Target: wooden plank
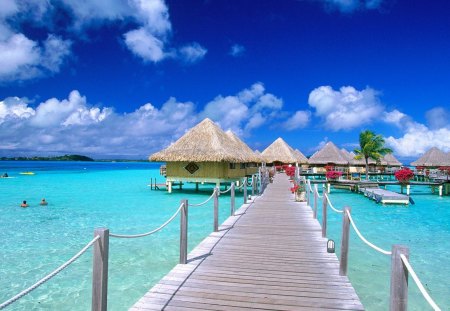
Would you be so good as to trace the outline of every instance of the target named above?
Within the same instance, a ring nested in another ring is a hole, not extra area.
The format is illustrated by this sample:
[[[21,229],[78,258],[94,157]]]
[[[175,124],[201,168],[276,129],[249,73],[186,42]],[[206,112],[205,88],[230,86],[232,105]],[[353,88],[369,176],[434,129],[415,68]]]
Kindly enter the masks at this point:
[[[294,202],[292,194],[288,191],[290,184],[285,175],[278,175],[274,182],[268,186],[263,195],[245,204],[223,223],[218,232],[214,232],[198,245],[188,256],[187,264],[183,265],[179,264],[129,310],[303,310],[360,310],[364,309],[355,291],[346,276],[339,275],[339,262],[335,254],[326,253],[326,239],[321,237],[321,229],[310,208],[304,203]]]

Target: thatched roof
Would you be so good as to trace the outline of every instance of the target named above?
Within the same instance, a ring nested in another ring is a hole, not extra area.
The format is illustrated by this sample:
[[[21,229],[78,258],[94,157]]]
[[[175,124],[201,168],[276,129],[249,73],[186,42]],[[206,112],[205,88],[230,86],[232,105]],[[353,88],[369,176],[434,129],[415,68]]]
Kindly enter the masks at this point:
[[[254,158],[250,159],[248,154],[242,150],[235,141],[230,138],[219,126],[207,118],[191,129],[174,143],[165,149],[154,154],[149,157],[149,161],[168,162],[195,161],[196,162],[223,162],[240,163],[253,162]]]
[[[297,162],[300,163],[308,163],[308,159],[306,157],[300,150],[296,149],[294,151],[295,155],[296,153],[297,158]]]
[[[237,146],[242,152],[246,153],[249,159],[248,163],[249,162],[251,162],[260,163],[264,161],[263,157],[259,154],[255,152],[244,142],[235,134],[230,130],[229,129],[226,133],[237,145]]]
[[[448,154],[435,147],[434,147],[429,150],[421,157],[417,160],[411,163],[412,166],[426,166],[430,167],[445,166],[450,166],[450,160]]]
[[[349,165],[356,166],[365,166],[365,160],[364,158],[360,159],[355,159],[356,154],[352,151],[350,152],[345,149],[342,149],[340,150],[344,156],[348,161]],[[374,159],[370,158],[368,160],[368,164],[371,165],[376,164],[376,162]]]
[[[267,163],[279,162],[284,163],[298,163],[298,155],[296,155],[292,147],[289,146],[282,138],[278,138],[269,146],[261,153]]]
[[[386,166],[401,166],[402,164],[392,153],[388,153],[390,154],[386,154],[381,160],[380,159],[381,165]]]
[[[341,165],[348,165],[349,161],[336,146],[331,142],[327,142],[324,147],[312,155],[308,160],[309,164],[313,164],[324,165],[331,163]]]

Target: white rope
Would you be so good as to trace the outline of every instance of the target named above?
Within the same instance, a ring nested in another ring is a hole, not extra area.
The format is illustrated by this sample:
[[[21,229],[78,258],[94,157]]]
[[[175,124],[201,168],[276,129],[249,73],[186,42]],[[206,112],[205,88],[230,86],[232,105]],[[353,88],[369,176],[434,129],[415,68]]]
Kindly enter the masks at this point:
[[[205,204],[211,200],[214,196],[216,192],[216,188],[215,188],[211,196],[206,200],[200,203],[196,204],[189,203],[189,206],[200,206]]]
[[[425,288],[424,287],[413,269],[408,260],[404,254],[400,254],[400,257],[408,270],[419,289],[424,297],[430,305],[435,311],[441,311],[441,310],[429,295]]]
[[[75,255],[70,259],[67,261],[62,265],[52,272],[34,284],[13,297],[6,301],[0,305],[0,309],[4,308],[26,295],[35,289],[55,276],[63,270],[77,259],[85,252],[86,252],[88,248],[100,238],[100,236],[97,236],[92,240]]]
[[[345,212],[343,210],[339,210],[335,208],[334,207],[331,202],[331,201],[328,196],[326,192],[324,192],[324,196],[326,197],[328,204],[332,210],[336,212],[337,213],[341,213]]]
[[[159,231],[169,224],[177,215],[183,207],[185,205],[182,202],[177,210],[166,222],[156,229],[153,230],[146,233],[133,235],[128,235],[116,234],[110,233],[109,236],[119,238],[135,238],[142,237],[150,235]]]
[[[347,209],[347,214],[349,218],[351,224],[357,234],[361,240],[369,246],[381,253],[387,255],[391,255],[392,253],[392,252],[384,250],[371,243],[363,237],[359,230],[357,229],[356,225],[353,220],[350,213]]]
[[[220,194],[224,194],[230,191],[231,190],[231,186],[228,190],[223,191],[219,191]]]

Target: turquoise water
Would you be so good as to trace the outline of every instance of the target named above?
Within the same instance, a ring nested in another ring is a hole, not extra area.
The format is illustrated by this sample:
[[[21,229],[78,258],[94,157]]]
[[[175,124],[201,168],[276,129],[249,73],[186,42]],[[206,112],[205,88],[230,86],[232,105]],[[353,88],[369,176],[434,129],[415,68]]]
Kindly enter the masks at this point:
[[[341,209],[345,206],[350,206],[352,210],[352,217],[364,237],[376,245],[386,250],[391,250],[393,244],[402,244],[408,246],[410,251],[410,262],[419,277],[433,299],[444,310],[450,310],[450,196],[444,196],[432,195],[429,187],[424,186],[412,187],[411,195],[416,204],[407,206],[401,205],[387,205],[377,204],[361,195],[344,190],[332,189],[330,196],[331,201],[336,208]],[[377,252],[363,243],[350,228],[349,277],[363,303],[368,310],[389,310],[390,272],[390,257]],[[342,229],[342,214],[338,214],[328,209],[328,237],[335,240],[338,256]],[[411,277],[409,277],[409,299],[408,304],[409,310],[432,310],[420,293]],[[391,186],[386,189],[399,192],[400,188],[396,186]],[[319,218],[321,222],[321,200]]]
[[[156,178],[160,184],[164,180],[159,174],[159,164],[146,163],[52,162],[0,162],[0,174],[7,172],[12,178],[0,178],[0,239],[2,244],[0,258],[0,304],[34,283],[70,258],[92,239],[94,228],[107,227],[112,233],[125,234],[135,234],[150,231],[165,222],[179,208],[180,200],[186,198],[192,203],[200,203],[210,196],[213,186],[203,186],[197,194],[191,185],[186,185],[184,190],[169,194],[164,191],[151,191],[148,185],[151,177]],[[110,238],[108,310],[126,310],[138,300],[143,294],[176,265],[179,257],[179,217],[161,231],[151,236],[137,239],[124,239]],[[91,297],[92,251],[89,250],[73,264],[48,282],[8,307],[8,310],[90,310]],[[213,227],[213,204],[211,200],[207,205],[189,208],[189,251],[211,232]],[[223,222],[229,215],[229,193],[220,197],[219,222]],[[45,196],[49,206],[40,206],[39,202]],[[18,207],[23,200],[27,200],[29,208]],[[237,193],[236,207],[241,205],[242,197]],[[19,175],[24,171],[34,171],[35,175]]]

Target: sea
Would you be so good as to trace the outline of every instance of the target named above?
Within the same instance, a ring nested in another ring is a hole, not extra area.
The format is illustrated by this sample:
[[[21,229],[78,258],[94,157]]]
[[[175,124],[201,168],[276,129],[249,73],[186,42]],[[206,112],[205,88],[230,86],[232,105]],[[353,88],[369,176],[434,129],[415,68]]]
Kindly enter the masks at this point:
[[[162,190],[150,190],[150,178],[162,184],[164,179],[159,172],[160,163],[138,162],[61,162],[39,161],[0,161],[0,175],[7,172],[10,178],[0,178],[0,304],[33,284],[71,258],[93,238],[95,228],[107,228],[114,234],[137,234],[150,231],[158,227],[175,213],[183,198],[192,204],[203,202],[211,196],[213,185],[201,185],[197,193],[194,184],[184,184],[182,191],[175,187],[172,195]],[[411,264],[436,303],[444,310],[450,310],[450,197],[433,194],[428,186],[411,187],[414,205],[380,205],[362,196],[345,190],[331,189],[330,199],[336,208],[351,207],[353,218],[361,232],[369,241],[389,251],[394,243],[409,246]],[[108,310],[127,310],[179,262],[179,216],[164,229],[150,236],[133,239],[110,238],[109,263]],[[91,305],[92,263],[92,248],[53,278],[9,306],[6,310],[89,310]],[[366,246],[351,229],[349,261],[349,278],[367,310],[387,310],[389,306],[390,258]],[[205,206],[189,207],[188,252],[213,231],[213,203],[211,199]],[[334,240],[339,255],[342,215],[328,210],[328,237]],[[431,310],[411,279],[409,285],[409,310]],[[230,214],[230,198],[228,193],[219,197],[219,223],[223,222]],[[240,206],[243,200],[242,193],[237,192],[236,207]],[[24,199],[30,205],[26,208],[19,207]],[[38,205],[43,197],[48,202],[47,206]],[[390,190],[399,191],[394,185]],[[24,176],[23,172],[34,172]]]

